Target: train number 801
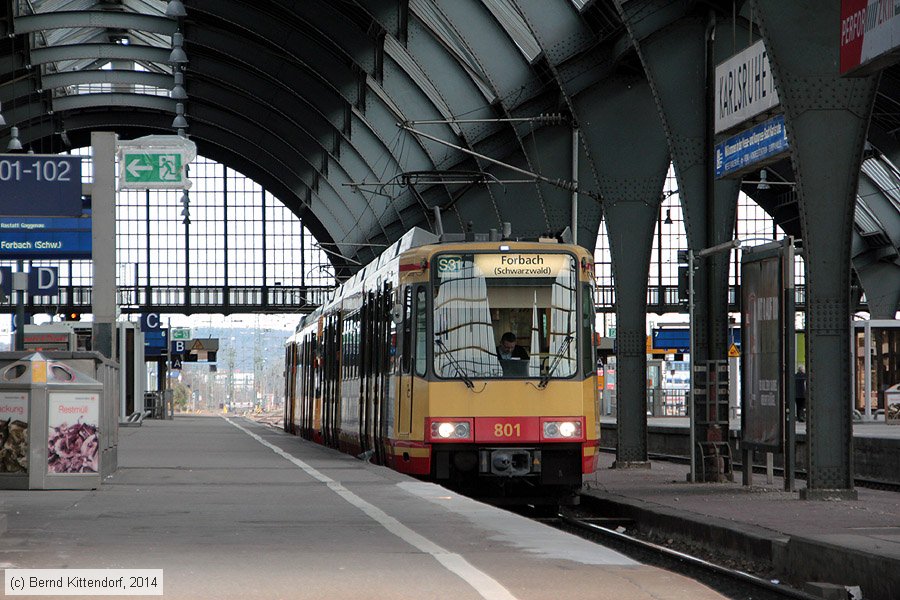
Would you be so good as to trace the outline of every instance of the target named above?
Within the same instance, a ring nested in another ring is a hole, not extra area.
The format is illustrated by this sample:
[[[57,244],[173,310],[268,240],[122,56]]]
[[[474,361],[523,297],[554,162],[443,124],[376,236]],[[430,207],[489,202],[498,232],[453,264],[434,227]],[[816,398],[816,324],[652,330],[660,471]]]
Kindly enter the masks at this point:
[[[498,423],[494,425],[494,433],[495,437],[521,437],[521,428],[520,424],[502,423]]]

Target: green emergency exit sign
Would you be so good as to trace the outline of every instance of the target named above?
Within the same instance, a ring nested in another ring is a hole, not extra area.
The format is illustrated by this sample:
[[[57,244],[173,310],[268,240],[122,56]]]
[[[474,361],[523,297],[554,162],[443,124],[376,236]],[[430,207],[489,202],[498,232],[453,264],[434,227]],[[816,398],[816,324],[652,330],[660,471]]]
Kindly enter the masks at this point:
[[[126,150],[122,154],[120,166],[120,177],[121,187],[137,187],[141,188],[168,187],[183,187],[187,183],[184,166],[185,162],[182,152],[178,151]]]

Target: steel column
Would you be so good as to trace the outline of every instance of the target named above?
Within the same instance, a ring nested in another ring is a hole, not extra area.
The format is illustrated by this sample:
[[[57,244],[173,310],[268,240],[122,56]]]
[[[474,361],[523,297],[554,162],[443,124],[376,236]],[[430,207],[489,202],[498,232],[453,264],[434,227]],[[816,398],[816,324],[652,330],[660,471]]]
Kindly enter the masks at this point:
[[[649,466],[647,453],[646,386],[646,324],[647,286],[652,239],[661,200],[661,192],[670,161],[664,135],[647,81],[627,78],[611,78],[580,94],[574,101],[580,118],[582,139],[596,166],[607,222],[616,292],[617,336],[617,419],[618,441],[616,467]]]
[[[759,17],[781,103],[784,108],[798,193],[807,270],[808,395],[807,399],[808,481],[800,496],[807,499],[857,498],[853,482],[850,317],[850,243],[861,157],[878,81],[878,76],[843,78],[838,74],[841,3],[784,2],[777,0],[752,0],[753,13]]]
[[[117,315],[116,292],[116,267],[115,158],[117,135],[113,133],[94,132],[90,135],[93,152],[92,216],[92,246],[93,268],[92,308],[93,316],[92,349],[113,360],[117,358],[114,327]]]

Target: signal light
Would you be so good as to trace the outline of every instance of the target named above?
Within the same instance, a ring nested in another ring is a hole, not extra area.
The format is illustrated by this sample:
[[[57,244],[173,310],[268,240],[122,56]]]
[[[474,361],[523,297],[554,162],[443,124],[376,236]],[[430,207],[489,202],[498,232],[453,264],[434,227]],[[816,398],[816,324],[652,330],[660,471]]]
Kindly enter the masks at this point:
[[[77,312],[69,312],[64,315],[65,322],[66,321],[80,321],[81,319],[81,313]]]

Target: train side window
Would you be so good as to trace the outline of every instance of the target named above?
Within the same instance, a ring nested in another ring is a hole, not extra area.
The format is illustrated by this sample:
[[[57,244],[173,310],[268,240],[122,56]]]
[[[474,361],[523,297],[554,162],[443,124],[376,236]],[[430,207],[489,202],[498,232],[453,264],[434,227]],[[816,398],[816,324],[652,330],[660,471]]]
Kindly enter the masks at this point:
[[[403,293],[403,324],[401,354],[401,369],[402,373],[410,373],[411,369],[412,341],[412,322],[413,318],[412,309],[412,288],[406,287]]]
[[[427,368],[427,334],[426,327],[427,323],[426,302],[426,290],[421,286],[417,291],[416,300],[416,317],[415,321],[416,339],[416,346],[415,357],[416,367],[415,374],[421,376],[425,376]]]
[[[582,371],[584,377],[588,377],[596,370],[596,360],[594,354],[594,332],[596,316],[593,300],[593,288],[589,283],[582,286],[582,331],[581,335],[582,343]]]

